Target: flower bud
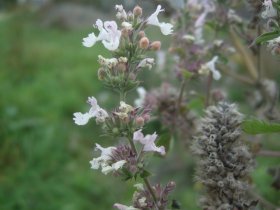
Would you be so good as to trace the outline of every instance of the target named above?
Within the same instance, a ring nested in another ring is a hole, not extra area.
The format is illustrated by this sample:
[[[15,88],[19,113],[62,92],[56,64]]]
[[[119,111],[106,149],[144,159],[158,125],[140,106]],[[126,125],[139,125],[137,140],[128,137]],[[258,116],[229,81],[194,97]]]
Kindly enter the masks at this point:
[[[135,122],[137,126],[141,126],[141,128],[144,124],[144,120],[145,121],[143,117],[137,117],[135,120]]]
[[[124,72],[128,69],[127,68],[125,63],[118,63],[116,67],[117,71],[120,72]]]
[[[99,80],[103,80],[104,79],[106,75],[106,71],[102,68],[99,68],[98,73],[98,78]]]
[[[116,127],[115,126],[112,130],[113,134],[117,135],[118,133],[119,135],[119,129]]]
[[[134,73],[130,73],[129,76],[130,81],[131,80],[135,80],[136,79],[136,75]]]
[[[150,120],[150,115],[148,114],[144,114],[143,117],[146,122]]]
[[[160,50],[161,46],[161,42],[159,41],[155,41],[151,43],[150,48],[152,50],[156,51]]]
[[[130,33],[130,30],[126,29],[128,28],[123,28],[121,31],[121,35],[124,37],[128,37]]]
[[[146,36],[145,32],[144,31],[140,31],[138,34],[139,37],[142,38]]]
[[[134,7],[133,12],[134,16],[138,17],[141,16],[143,11],[141,7],[137,5],[138,6]]]
[[[142,49],[147,49],[149,46],[149,39],[146,37],[142,37],[139,42],[139,47]]]

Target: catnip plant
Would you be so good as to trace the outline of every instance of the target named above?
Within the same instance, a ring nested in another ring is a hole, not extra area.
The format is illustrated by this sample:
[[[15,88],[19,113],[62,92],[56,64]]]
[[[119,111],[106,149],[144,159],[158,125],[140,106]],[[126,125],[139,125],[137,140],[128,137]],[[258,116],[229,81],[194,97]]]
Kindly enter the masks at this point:
[[[142,8],[137,6],[131,11],[127,12],[122,5],[115,5],[117,21],[102,21],[99,18],[93,26],[100,32],[98,34],[90,33],[87,37],[83,39],[83,45],[89,48],[94,46],[97,42],[101,42],[112,54],[112,58],[106,58],[101,55],[98,56],[98,61],[101,67],[98,70],[98,78],[106,87],[118,93],[120,97],[119,106],[112,111],[108,111],[99,106],[96,98],[92,96],[88,98],[89,110],[84,113],[78,112],[74,113],[74,122],[78,125],[82,126],[88,123],[90,119],[95,119],[97,125],[102,127],[103,134],[114,139],[125,138],[127,143],[116,144],[109,147],[101,147],[102,143],[96,143],[96,151],[100,151],[100,156],[93,158],[90,162],[92,169],[96,170],[100,168],[103,175],[112,174],[126,180],[134,179],[138,181],[140,177],[142,182],[135,184],[136,190],[133,196],[132,204],[128,206],[115,202],[114,207],[121,210],[150,210],[155,209],[160,210],[169,209],[171,204],[168,199],[169,194],[175,189],[175,181],[170,181],[164,186],[158,184],[152,185],[149,180],[150,173],[147,167],[148,153],[157,153],[162,156],[166,155],[165,147],[156,145],[158,137],[155,131],[153,134],[144,134],[143,129],[145,124],[151,119],[150,110],[144,107],[129,105],[126,100],[127,93],[132,90],[138,87],[140,83],[137,76],[145,69],[151,69],[155,63],[155,59],[147,56],[147,52],[160,50],[161,45],[161,41],[150,41],[145,32],[146,28],[154,26],[158,27],[163,35],[170,35],[173,31],[173,24],[158,21],[158,15],[165,10],[159,4],[155,12],[148,17],[144,17]]]
[[[148,168],[149,154],[154,153],[160,156],[166,156],[167,148],[157,144],[159,137],[156,132],[147,134],[144,131],[147,124],[158,120],[162,126],[157,132],[168,134],[169,140],[174,139],[176,145],[183,141],[187,153],[193,154],[198,158],[195,178],[203,187],[203,195],[200,200],[201,208],[207,210],[239,210],[255,209],[259,202],[261,206],[272,206],[258,196],[253,194],[254,188],[250,182],[250,173],[255,167],[254,157],[261,151],[249,151],[254,143],[242,140],[242,126],[246,120],[237,110],[237,106],[228,102],[226,82],[230,79],[248,86],[254,97],[248,104],[252,107],[252,111],[257,117],[268,120],[279,120],[279,113],[277,106],[279,91],[276,82],[265,75],[261,65],[262,53],[260,44],[265,43],[269,51],[276,57],[279,53],[279,2],[272,0],[257,1],[249,0],[245,2],[238,0],[229,1],[215,0],[189,0],[173,15],[171,23],[161,22],[158,17],[164,10],[161,5],[157,6],[156,11],[148,17],[144,17],[142,8],[138,5],[131,11],[126,11],[122,5],[115,5],[117,21],[103,21],[98,19],[94,25],[99,34],[91,33],[83,39],[83,45],[89,49],[99,41],[113,54],[109,59],[99,54],[98,59],[100,66],[96,75],[106,88],[118,93],[120,100],[118,106],[110,112],[100,107],[95,96],[88,97],[89,112],[74,112],[74,122],[81,126],[87,124],[92,117],[102,129],[102,135],[118,140],[111,147],[103,147],[101,143],[96,143],[95,150],[100,153],[100,157],[94,157],[90,162],[92,170],[101,169],[102,174],[120,177],[124,180],[136,179],[135,190],[130,206],[115,202],[114,207],[120,210],[162,210],[179,208],[175,202],[170,200],[170,194],[175,188],[175,181],[170,181],[165,185],[157,183],[152,185],[149,179],[150,173]],[[150,52],[158,52],[161,47],[161,41],[151,41],[145,33],[145,29],[157,26],[162,35],[172,35],[173,39],[169,52],[173,57],[174,64],[171,74],[175,81],[180,83],[179,87],[166,80],[158,89],[144,90],[137,76],[145,69],[152,69],[156,63]],[[132,106],[127,100],[127,93],[136,89],[139,95]],[[239,7],[247,7],[251,12],[251,21],[239,14]],[[242,73],[235,57],[245,66]],[[200,87],[195,89],[191,86],[197,82]],[[126,142],[117,143],[120,138]],[[201,119],[205,109],[205,117]]]

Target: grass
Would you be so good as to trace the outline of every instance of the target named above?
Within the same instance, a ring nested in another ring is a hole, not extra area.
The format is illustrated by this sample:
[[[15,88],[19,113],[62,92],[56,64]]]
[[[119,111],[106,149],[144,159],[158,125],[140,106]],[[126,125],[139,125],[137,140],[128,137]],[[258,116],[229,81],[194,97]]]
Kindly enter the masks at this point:
[[[88,108],[85,102],[87,96],[93,95],[100,99],[100,103],[109,108],[117,104],[114,95],[103,89],[102,85],[97,79],[97,58],[98,54],[109,55],[100,44],[90,49],[81,46],[81,40],[91,29],[80,31],[41,27],[33,14],[17,13],[0,20],[0,70],[0,139],[0,186],[0,209],[7,210],[52,210],[56,209],[67,210],[86,210],[91,209],[98,210],[111,209],[113,202],[130,203],[133,192],[132,182],[124,184],[89,168],[89,160],[93,157],[92,151],[95,142],[99,142],[103,145],[110,145],[112,140],[99,138],[100,131],[93,122],[84,127],[75,126],[72,121],[72,113],[76,111],[84,111]],[[178,180],[178,191],[173,195],[182,205],[182,209],[199,209],[197,205],[198,193],[194,189],[199,190],[201,186],[193,185],[193,178],[194,164],[190,155],[186,154],[179,157],[173,156],[163,161],[162,166],[171,165],[176,162],[181,170],[168,172],[168,166],[163,172],[164,176],[160,176],[165,182],[169,179]],[[253,175],[254,181],[261,194],[267,199],[277,204],[280,194],[269,187],[272,178],[266,174],[267,166],[272,166],[278,164],[280,160],[274,159],[259,158],[257,168]],[[176,147],[170,152],[176,154]],[[178,164],[178,157],[183,161]],[[154,81],[151,77],[150,84]],[[155,159],[156,164],[160,161]],[[149,72],[145,74],[153,74]]]

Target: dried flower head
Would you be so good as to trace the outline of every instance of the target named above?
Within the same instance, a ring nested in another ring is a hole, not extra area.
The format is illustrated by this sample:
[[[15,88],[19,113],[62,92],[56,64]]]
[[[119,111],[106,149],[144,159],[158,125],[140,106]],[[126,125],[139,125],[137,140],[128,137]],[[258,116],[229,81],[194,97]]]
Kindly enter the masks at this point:
[[[235,104],[229,104],[221,101],[217,106],[208,107],[206,111],[206,116],[202,119],[199,131],[199,135],[194,138],[194,142],[192,146],[193,153],[199,157],[197,173],[196,179],[203,184],[205,189],[205,194],[201,199],[201,205],[203,209],[211,210],[218,209],[237,209],[248,210],[253,204],[248,199],[247,191],[249,186],[247,180],[250,172],[253,166],[253,162],[252,157],[247,148],[239,138],[241,134],[240,126],[242,119],[242,115],[237,110]]]

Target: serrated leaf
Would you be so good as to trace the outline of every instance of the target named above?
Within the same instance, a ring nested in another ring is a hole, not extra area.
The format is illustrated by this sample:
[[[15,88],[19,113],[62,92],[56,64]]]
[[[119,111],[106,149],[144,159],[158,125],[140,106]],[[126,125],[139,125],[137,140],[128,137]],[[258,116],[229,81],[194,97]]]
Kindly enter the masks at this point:
[[[276,31],[265,33],[256,38],[254,42],[256,44],[261,44],[268,41],[278,37],[279,35],[280,37],[280,33],[278,30]]]
[[[242,127],[243,131],[249,134],[254,134],[252,135],[259,134],[272,133],[276,133],[280,132],[280,124],[278,123],[271,123],[259,120],[246,120],[242,123]]]

